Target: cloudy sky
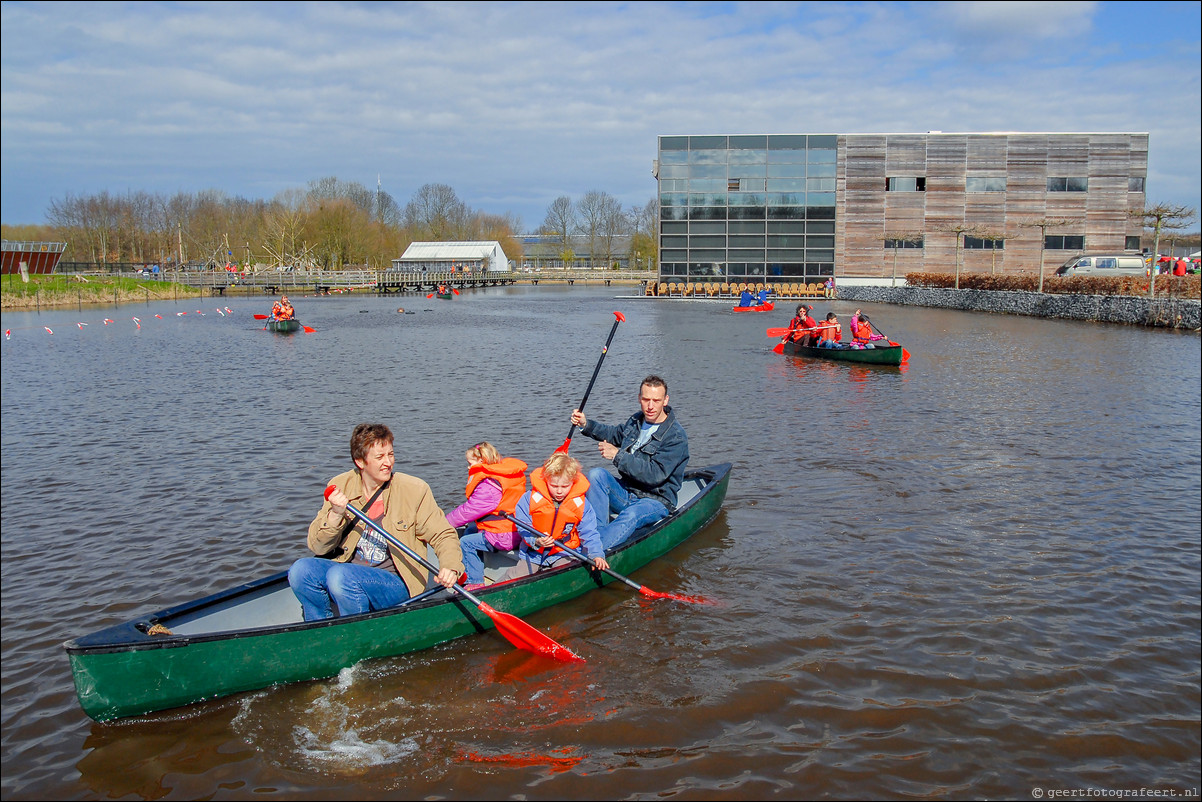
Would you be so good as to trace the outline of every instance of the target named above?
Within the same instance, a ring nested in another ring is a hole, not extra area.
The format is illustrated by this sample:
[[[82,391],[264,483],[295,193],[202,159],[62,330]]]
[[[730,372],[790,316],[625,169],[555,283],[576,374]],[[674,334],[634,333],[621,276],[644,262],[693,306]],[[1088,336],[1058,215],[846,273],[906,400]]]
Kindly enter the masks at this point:
[[[727,133],[828,133],[1029,131],[1150,133],[1149,200],[1198,207],[1202,177],[1200,2],[1086,2],[870,3],[456,2],[408,3],[5,2],[0,29],[0,169],[3,223],[43,223],[49,203],[73,194],[220,190],[230,195],[266,199],[326,176],[382,187],[403,205],[425,183],[448,184],[473,210],[515,214],[533,231],[554,199],[602,189],[628,206],[643,205],[656,194],[651,169],[659,135]]]

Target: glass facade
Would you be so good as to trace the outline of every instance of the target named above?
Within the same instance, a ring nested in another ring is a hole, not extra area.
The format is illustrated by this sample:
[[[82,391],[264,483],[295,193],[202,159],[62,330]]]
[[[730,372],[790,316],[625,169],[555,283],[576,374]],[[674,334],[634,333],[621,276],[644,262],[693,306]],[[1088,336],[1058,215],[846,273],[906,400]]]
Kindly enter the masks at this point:
[[[834,273],[835,244],[837,136],[833,135],[721,135],[717,136],[663,136],[659,138],[658,181],[660,208],[660,279],[778,283],[823,280]]]

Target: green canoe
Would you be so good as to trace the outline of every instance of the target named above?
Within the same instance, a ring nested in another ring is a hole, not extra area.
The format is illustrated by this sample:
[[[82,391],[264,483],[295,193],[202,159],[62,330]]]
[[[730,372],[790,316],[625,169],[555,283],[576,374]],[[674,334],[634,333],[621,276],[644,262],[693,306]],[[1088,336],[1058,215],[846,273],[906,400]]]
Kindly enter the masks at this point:
[[[788,355],[803,356],[866,364],[900,366],[903,361],[903,347],[900,345],[884,347],[877,345],[872,348],[859,349],[847,347],[843,348],[823,348],[802,346],[796,343],[784,343],[784,353]]]
[[[391,609],[304,623],[299,605],[282,572],[215,594],[148,614],[64,643],[79,701],[86,715],[100,721],[152,712],[273,685],[329,677],[362,660],[399,655],[491,629],[494,621],[473,605],[435,585],[431,595]],[[676,512],[636,535],[607,556],[613,571],[628,575],[686,540],[717,517],[726,494],[731,466],[723,464],[687,472]],[[575,562],[566,566],[477,591],[476,595],[498,611],[522,617],[618,580]],[[492,554],[486,575],[494,579],[515,561],[511,554]],[[619,593],[629,593],[619,582]]]
[[[293,333],[300,330],[302,326],[297,319],[290,319],[288,320],[269,320],[265,325],[266,330],[278,333]]]

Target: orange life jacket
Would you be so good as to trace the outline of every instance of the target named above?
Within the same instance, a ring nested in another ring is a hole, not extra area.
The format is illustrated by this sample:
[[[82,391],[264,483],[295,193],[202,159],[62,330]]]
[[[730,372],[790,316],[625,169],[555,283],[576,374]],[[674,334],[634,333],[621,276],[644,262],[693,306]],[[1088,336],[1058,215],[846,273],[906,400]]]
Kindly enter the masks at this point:
[[[482,480],[493,479],[501,485],[502,497],[494,513],[504,512],[513,516],[518,501],[526,490],[526,463],[515,458],[503,458],[500,462],[491,464],[479,463],[469,468],[469,476],[466,488],[466,496],[470,496]],[[516,527],[511,522],[502,518],[492,519],[486,517],[475,522],[480,530],[497,534],[512,533]]]
[[[853,333],[854,342],[859,343],[867,343],[871,341],[873,334],[871,325],[858,321],[855,329]]]
[[[819,328],[817,332],[819,340],[830,340],[835,342],[839,342],[841,338],[841,327],[839,323],[832,321],[824,321],[819,324]]]
[[[582,519],[585,506],[585,496],[590,484],[583,472],[577,475],[565,499],[557,505],[552,498],[543,473],[544,468],[540,467],[530,474],[531,489],[529,506],[533,528],[541,533],[553,536],[571,548],[579,550],[581,546],[578,525]],[[551,554],[563,551],[555,546],[547,550],[538,549],[544,553]]]

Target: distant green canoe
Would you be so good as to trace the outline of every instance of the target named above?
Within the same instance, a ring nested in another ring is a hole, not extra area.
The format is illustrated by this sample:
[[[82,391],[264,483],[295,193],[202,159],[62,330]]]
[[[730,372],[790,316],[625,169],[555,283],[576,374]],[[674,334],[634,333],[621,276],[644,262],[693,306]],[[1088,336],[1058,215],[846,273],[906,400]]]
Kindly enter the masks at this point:
[[[300,607],[283,571],[203,598],[148,614],[64,643],[79,701],[86,715],[100,721],[152,712],[273,685],[331,677],[344,668],[364,660],[409,653],[493,628],[493,620],[475,606],[437,586],[404,606],[313,622],[303,622]],[[678,498],[679,506],[670,516],[643,530],[606,556],[613,571],[629,575],[698,532],[718,515],[727,491],[731,464],[721,464],[687,472]],[[615,594],[631,593],[626,586],[604,573],[573,563],[538,574],[489,586],[475,594],[496,609],[519,618],[617,581]],[[486,575],[495,579],[517,560],[510,553],[492,553]]]
[[[287,320],[268,320],[265,326],[266,330],[278,333],[293,333],[300,330],[302,327],[299,321],[295,319]]]
[[[453,299],[453,293],[437,293],[437,298],[444,300],[449,300]]]

